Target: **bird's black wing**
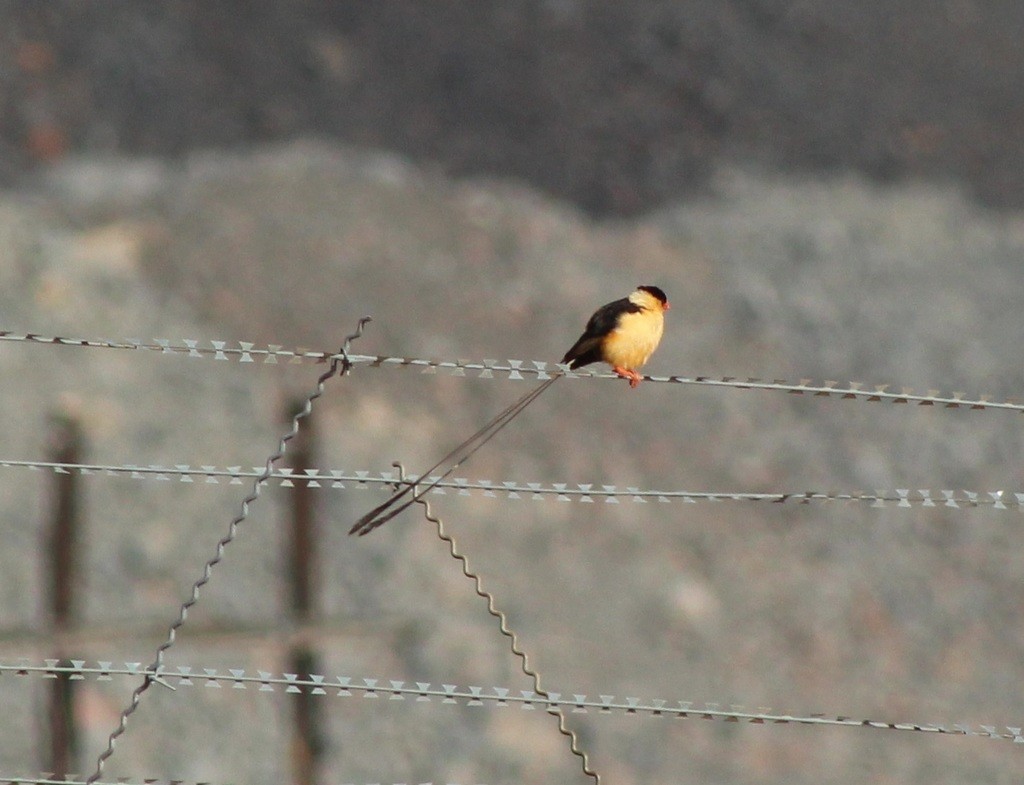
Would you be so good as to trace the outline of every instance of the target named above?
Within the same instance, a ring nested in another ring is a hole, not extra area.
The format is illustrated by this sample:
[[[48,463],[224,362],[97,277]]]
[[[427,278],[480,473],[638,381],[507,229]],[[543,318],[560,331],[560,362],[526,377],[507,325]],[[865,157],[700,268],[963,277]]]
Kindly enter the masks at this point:
[[[617,327],[622,314],[640,312],[642,308],[625,297],[607,304],[595,311],[588,321],[583,334],[566,353],[561,362],[569,364],[572,370],[601,360],[601,341]]]

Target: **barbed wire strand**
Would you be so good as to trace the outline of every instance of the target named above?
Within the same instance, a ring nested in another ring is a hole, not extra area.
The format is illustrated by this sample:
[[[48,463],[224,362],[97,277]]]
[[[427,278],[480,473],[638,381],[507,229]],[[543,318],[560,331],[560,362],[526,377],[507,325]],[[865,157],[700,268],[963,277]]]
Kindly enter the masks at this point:
[[[308,395],[301,409],[293,415],[289,431],[280,438],[275,452],[266,460],[264,471],[253,482],[252,489],[240,504],[240,511],[230,523],[226,535],[217,543],[214,556],[208,560],[204,566],[201,577],[193,584],[190,596],[179,608],[178,616],[169,628],[166,640],[158,647],[154,660],[140,684],[132,692],[129,705],[121,712],[117,726],[109,735],[106,747],[98,756],[95,769],[86,781],[86,785],[94,785],[102,775],[105,764],[114,753],[116,742],[126,730],[128,720],[138,707],[142,696],[152,684],[163,682],[159,674],[162,668],[166,651],[174,645],[178,631],[186,622],[189,610],[198,602],[200,590],[211,578],[213,569],[223,558],[226,548],[235,539],[239,526],[248,517],[250,505],[258,499],[265,481],[270,475],[275,464],[284,457],[288,444],[298,433],[301,420],[311,413],[313,403],[323,394],[326,381],[341,370],[341,375],[347,374],[351,367],[348,357],[349,345],[361,336],[370,316],[359,319],[355,332],[346,337],[339,353],[332,358],[330,367],[318,377],[314,391]]]
[[[953,509],[987,507],[996,510],[1015,510],[1024,512],[1024,491],[952,489],[920,489],[896,488],[867,491],[708,491],[662,490],[594,483],[539,482],[475,480],[459,477],[448,479],[435,475],[406,475],[406,483],[429,485],[421,494],[445,495],[450,490],[463,497],[477,492],[492,499],[503,493],[505,500],[546,499],[592,503],[599,499],[609,503],[618,503],[622,500],[638,503],[681,501],[687,503],[710,502],[765,502],[773,504],[866,503],[873,507],[943,507]],[[87,477],[100,474],[138,480],[194,482],[196,478],[204,480],[203,485],[219,485],[222,479],[238,485],[242,480],[262,477],[263,468],[243,469],[239,466],[218,467],[211,465],[119,465],[40,461],[0,458],[0,468],[26,468],[32,470],[50,470],[56,473],[78,472]],[[348,483],[362,490],[374,485],[394,486],[396,476],[390,472],[373,472],[369,470],[307,469],[300,471],[282,467],[261,480],[265,484],[275,481],[282,487],[294,487],[296,480],[313,489],[346,489]]]
[[[8,332],[0,333],[0,340],[24,340],[37,343],[129,349],[148,349],[167,354],[187,352],[190,357],[210,356],[223,360],[234,354],[241,362],[255,362],[253,355],[263,355],[265,362],[272,363],[284,355],[291,362],[331,362],[331,369],[320,377],[317,391],[307,401],[306,409],[295,416],[291,433],[281,439],[277,455],[269,458],[264,472],[254,479],[253,491],[242,503],[242,512],[230,525],[228,535],[218,543],[216,556],[205,565],[203,576],[194,584],[191,598],[181,606],[178,619],[170,628],[167,641],[158,648],[155,661],[132,696],[129,706],[122,712],[118,726],[109,736],[107,748],[98,758],[96,770],[85,785],[95,785],[102,773],[103,766],[113,753],[117,739],[124,733],[128,718],[137,708],[142,694],[154,683],[166,684],[161,674],[164,652],[174,644],[177,631],[185,622],[189,608],[197,602],[199,589],[209,580],[212,568],[222,559],[224,549],[234,538],[237,527],[248,515],[248,505],[258,498],[261,486],[272,477],[274,462],[282,457],[288,441],[297,431],[299,419],[308,415],[313,402],[323,391],[323,382],[335,373],[340,362],[344,374],[356,363],[366,363],[373,367],[420,367],[424,373],[443,369],[462,376],[467,370],[480,372],[480,378],[493,378],[494,372],[507,373],[510,379],[522,379],[524,374],[550,379],[545,369],[546,363],[534,362],[535,369],[524,367],[521,361],[511,360],[505,365],[496,362],[436,361],[380,356],[350,356],[347,350],[350,339],[360,336],[365,322],[361,320],[356,334],[347,338],[341,353],[334,355],[297,350],[293,353],[283,352],[279,346],[257,351],[254,345],[241,342],[237,350],[223,342],[212,342],[212,349],[201,348],[196,341],[186,341],[184,347],[176,347],[159,338],[154,345],[137,342],[120,343],[44,337],[33,334],[15,336]],[[815,385],[803,378],[798,385],[780,379],[768,382],[752,378],[743,380],[732,377],[645,376],[648,381],[777,391],[847,399],[982,409],[996,408],[1024,411],[1024,405],[1013,401],[993,401],[991,395],[968,400],[961,392],[944,397],[931,389],[927,395],[919,395],[906,388],[897,393],[888,390],[889,385],[877,385],[871,390],[854,381],[842,387],[834,380]],[[483,590],[479,576],[471,571],[451,539],[446,539],[442,522],[431,514],[429,504],[419,493],[412,499],[424,506],[427,519],[436,523],[442,539],[448,542],[453,557],[462,560],[464,574],[476,581],[478,594],[488,600],[488,611],[499,619],[501,632],[510,638],[513,652],[521,658],[524,673],[533,678],[536,692],[545,698],[551,697],[542,687],[536,670],[530,667],[527,655],[519,647],[515,634],[508,630],[504,615],[494,609],[493,596]],[[568,730],[560,706],[555,704],[551,713],[558,715],[560,732],[570,737],[572,752],[581,758],[584,772],[600,783],[600,777],[589,768],[587,755],[579,750],[575,733]],[[591,373],[566,374],[572,378],[617,378],[611,374]],[[912,726],[911,729],[949,732],[932,726]],[[444,475],[422,493],[432,490],[448,475]],[[1013,740],[1021,741],[1018,730]],[[901,726],[884,724],[895,729]]]
[[[588,753],[580,747],[577,733],[568,727],[564,712],[559,705],[550,703],[552,695],[542,687],[539,671],[531,665],[528,653],[519,645],[518,636],[509,626],[506,613],[497,609],[495,595],[484,587],[481,575],[470,568],[468,558],[458,550],[454,535],[448,533],[441,517],[433,514],[429,500],[417,491],[417,486],[413,483],[414,500],[423,507],[424,518],[435,525],[438,537],[448,545],[450,556],[459,562],[463,575],[474,582],[475,593],[487,602],[487,612],[497,620],[500,633],[509,640],[510,650],[520,661],[522,672],[533,681],[535,693],[549,702],[548,712],[557,719],[559,732],[568,739],[571,753],[580,759],[581,767],[584,774],[592,779],[596,785],[601,783],[600,774],[591,767]],[[406,484],[404,466],[398,461],[391,464],[398,472],[397,486]]]
[[[276,674],[258,669],[254,676],[242,668],[217,669],[194,666],[176,666],[176,670],[148,671],[138,662],[115,666],[112,661],[100,661],[91,666],[83,660],[62,660],[47,658],[41,666],[25,659],[16,664],[0,664],[0,674],[81,680],[87,677],[106,682],[117,676],[155,675],[178,687],[212,686],[245,689],[251,686],[261,693],[273,693],[279,689],[292,694],[303,691],[319,696],[327,696],[330,689],[338,697],[378,698],[385,694],[392,701],[430,702],[436,699],[442,704],[478,707],[487,704],[506,707],[516,704],[527,711],[538,707],[568,709],[575,713],[666,718],[690,718],[759,724],[857,728],[936,734],[940,736],[984,738],[1024,744],[1024,729],[1019,726],[987,724],[902,722],[864,718],[842,714],[809,713],[805,714],[783,713],[764,707],[753,710],[730,702],[727,709],[717,702],[698,703],[690,700],[639,699],[635,697],[617,698],[612,694],[599,693],[596,700],[579,693],[540,693],[536,689],[515,691],[505,687],[491,687],[489,692],[481,687],[406,681],[290,673]],[[496,610],[493,614],[502,621]]]
[[[869,384],[851,381],[801,379],[797,382],[778,379],[726,376],[644,375],[644,379],[651,382],[779,392],[817,397],[835,397],[839,399],[930,406],[949,409],[1004,410],[1024,413],[1024,401],[985,394],[969,396],[963,392],[943,393],[935,388],[919,394],[909,387],[887,384]],[[324,363],[336,358],[336,354],[302,348],[288,349],[275,343],[261,349],[255,342],[210,340],[205,343],[195,339],[183,339],[178,345],[165,338],[148,342],[135,339],[107,340],[0,331],[0,341],[21,342],[40,345],[149,351],[161,354],[247,363],[279,364]],[[379,368],[419,369],[423,373],[447,372],[457,376],[466,376],[468,372],[477,373],[476,378],[497,378],[495,373],[516,381],[531,376],[541,379],[551,378],[549,368],[558,364],[536,360],[433,360],[421,358],[380,355],[348,355],[350,364]],[[614,374],[597,371],[570,371],[561,365],[560,371],[566,378],[611,380],[620,378]]]

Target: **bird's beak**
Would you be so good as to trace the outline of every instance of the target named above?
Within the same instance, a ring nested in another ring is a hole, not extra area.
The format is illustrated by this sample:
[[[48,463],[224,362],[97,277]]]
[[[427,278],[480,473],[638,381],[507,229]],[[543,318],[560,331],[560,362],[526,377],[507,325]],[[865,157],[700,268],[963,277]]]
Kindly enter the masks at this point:
[[[671,307],[669,302],[666,302],[664,305],[664,310],[666,311],[670,309]]]

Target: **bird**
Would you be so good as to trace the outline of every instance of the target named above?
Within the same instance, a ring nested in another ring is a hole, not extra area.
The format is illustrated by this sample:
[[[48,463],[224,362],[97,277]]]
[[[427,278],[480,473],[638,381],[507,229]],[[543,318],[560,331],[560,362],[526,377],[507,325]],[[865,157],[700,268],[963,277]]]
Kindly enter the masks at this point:
[[[631,389],[638,387],[643,377],[639,372],[658,346],[663,335],[665,311],[669,310],[670,304],[663,290],[654,285],[640,285],[627,297],[606,304],[595,311],[587,322],[582,334],[563,357],[560,364],[574,370],[598,362],[608,363],[616,375],[628,380]],[[565,374],[560,370],[525,394],[445,455],[420,476],[420,481],[444,466],[441,474],[433,477],[424,485],[408,482],[384,502],[363,515],[349,530],[349,535],[363,536],[387,522],[421,499],[527,408],[542,393]]]
[[[601,361],[611,365],[614,373],[629,380],[630,388],[638,387],[643,376],[637,370],[645,364],[660,343],[664,327],[664,312],[670,309],[670,304],[663,290],[656,286],[642,285],[628,296],[602,306],[589,319],[582,335],[564,355],[561,362],[573,370]]]

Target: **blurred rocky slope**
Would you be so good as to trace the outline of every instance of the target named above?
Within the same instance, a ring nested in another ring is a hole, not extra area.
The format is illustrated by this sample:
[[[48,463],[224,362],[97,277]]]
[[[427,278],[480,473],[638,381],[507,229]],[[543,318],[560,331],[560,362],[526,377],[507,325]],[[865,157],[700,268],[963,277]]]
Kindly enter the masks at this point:
[[[556,359],[594,307],[645,281],[663,286],[673,300],[666,337],[650,368],[653,373],[825,378],[1014,395],[1023,383],[1015,359],[1024,329],[1017,314],[1024,232],[1020,216],[982,211],[952,188],[882,188],[852,176],[821,181],[721,169],[705,197],[631,221],[597,221],[519,185],[451,179],[388,155],[308,141],[247,153],[191,155],[179,164],[137,159],[68,160],[31,190],[6,193],[0,203],[0,312],[5,329],[88,336],[246,340],[333,349],[363,313],[375,317],[357,351],[437,357]],[[551,689],[730,703],[911,721],[1017,724],[1022,680],[1019,512],[845,505],[583,504],[445,496],[435,502],[496,594]],[[467,477],[699,490],[1021,489],[1020,416],[664,385],[562,381],[464,469]],[[38,457],[46,412],[70,409],[85,423],[92,459],[114,463],[258,465],[274,446],[283,402],[312,383],[316,367],[253,366],[99,350],[3,345],[3,457]],[[378,492],[325,492],[320,496],[323,629],[319,644],[328,673],[529,688],[468,582],[415,511],[362,541],[343,534]],[[1013,744],[868,731],[574,716],[599,767],[616,783],[671,781],[962,783],[1017,780],[1023,768]],[[147,660],[159,639],[152,624],[169,619],[232,514],[242,489],[92,478],[87,487],[89,531],[83,626],[142,630],[134,636],[82,640],[82,658]],[[329,771],[337,781],[583,781],[543,712],[381,706],[327,699]],[[317,408],[323,466],[384,471],[398,458],[416,472],[524,389],[521,383],[361,369],[333,384]],[[254,694],[156,693],[115,757],[114,773],[270,783],[286,775],[286,706]],[[280,613],[282,496],[278,492],[256,509],[189,623],[203,629],[252,625]],[[5,469],[0,484],[1,615],[8,629],[34,628],[43,477]],[[171,663],[283,670],[278,639],[270,633],[216,645],[186,628]],[[87,685],[89,751],[113,725],[127,685]],[[24,729],[0,734],[0,770],[32,770]],[[3,705],[30,709],[31,682],[4,684]],[[30,653],[11,636],[4,655]]]
[[[1021,107],[1024,101],[1023,5],[1004,3],[864,0],[852,6],[785,0],[640,0],[504,0],[500,2],[332,2],[297,0],[142,2],[135,0],[30,3],[2,0],[0,9],[0,178],[11,179],[26,166],[74,152],[179,155],[195,149],[324,134],[356,144],[397,150],[418,160],[441,162],[451,174],[513,176],[597,214],[636,214],[703,187],[718,163],[748,162],[809,172],[856,171],[881,181],[920,176],[959,179],[989,204],[1019,207],[1024,201]]]

